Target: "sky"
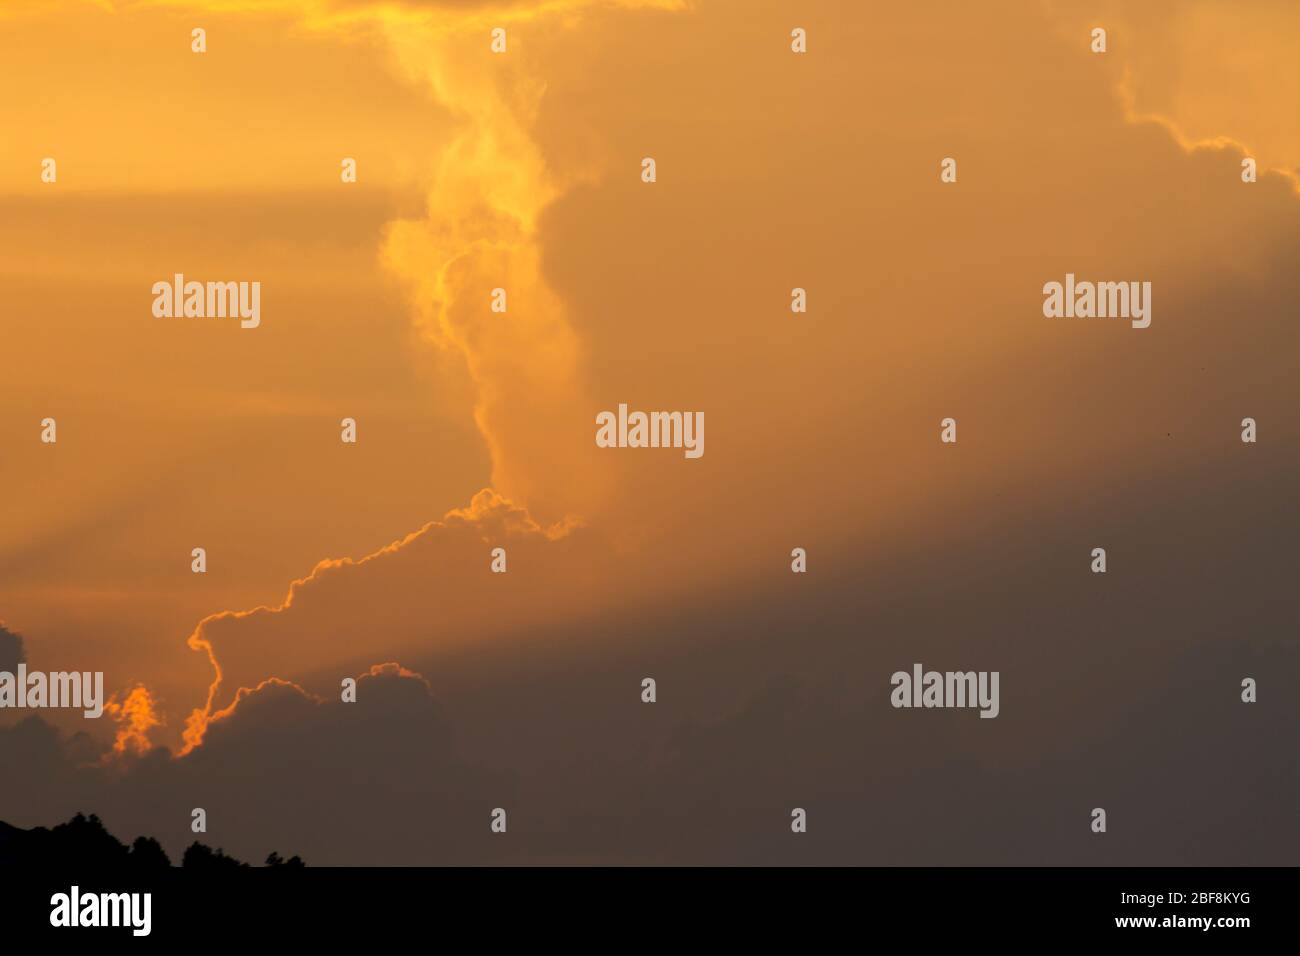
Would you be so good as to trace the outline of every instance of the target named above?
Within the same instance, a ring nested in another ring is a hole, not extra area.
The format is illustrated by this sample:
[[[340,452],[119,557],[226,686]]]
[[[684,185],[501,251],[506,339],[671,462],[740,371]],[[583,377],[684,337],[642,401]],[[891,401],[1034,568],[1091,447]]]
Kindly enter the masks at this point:
[[[103,671],[114,706],[99,722],[57,712],[0,714],[0,758],[28,783],[0,793],[0,819],[28,827],[95,811],[119,837],[153,834],[171,851],[189,842],[191,808],[207,808],[210,840],[241,857],[300,853],[309,864],[482,862],[1225,863],[1295,861],[1297,675],[1293,566],[1300,450],[1297,339],[1299,13],[1287,2],[880,4],[825,0],[17,1],[0,7],[0,42],[10,94],[0,101],[0,278],[5,374],[0,377],[0,650],[41,670]],[[913,664],[1002,672],[1000,717],[890,709],[889,675]],[[704,411],[706,453],[597,448],[594,415],[618,407]],[[153,316],[151,285],[172,276],[262,282],[262,324]],[[1043,317],[1042,286],[1065,277],[1152,282],[1152,324]],[[809,809],[807,840],[790,842],[790,807]],[[493,807],[511,812],[508,840],[488,831]],[[1102,840],[1087,829],[1097,805],[1113,820]],[[1107,574],[1089,573],[1092,548],[1107,548]],[[1242,677],[1259,681],[1258,703],[1239,701]],[[1244,416],[1259,422],[1258,443],[1239,441]],[[808,573],[791,574],[792,548],[807,549]],[[57,444],[38,440],[44,417],[57,419]],[[938,440],[946,416],[958,420],[957,444]],[[347,676],[360,679],[356,704],[339,700]],[[508,573],[489,571],[494,547],[507,549]],[[1242,158],[1258,160],[1258,182],[1241,182]],[[807,289],[807,313],[791,313],[792,288]],[[942,158],[957,159],[957,182],[940,182]],[[507,313],[488,308],[495,287],[508,289]],[[207,550],[207,573],[191,573],[192,548]],[[357,183],[340,181],[342,158],[356,159]],[[357,421],[357,443],[339,441],[344,417]]]

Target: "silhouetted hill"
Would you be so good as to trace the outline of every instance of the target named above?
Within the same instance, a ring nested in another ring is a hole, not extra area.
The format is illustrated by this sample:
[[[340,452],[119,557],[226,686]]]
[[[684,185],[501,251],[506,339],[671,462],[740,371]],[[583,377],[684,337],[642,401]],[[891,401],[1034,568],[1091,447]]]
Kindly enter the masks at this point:
[[[89,866],[93,867],[154,869],[172,866],[170,860],[158,841],[151,837],[140,836],[129,847],[110,834],[96,815],[85,816],[79,812],[69,821],[50,828],[40,827],[24,830],[0,821],[0,867],[11,865],[50,866]],[[190,868],[237,868],[249,865],[196,841],[184,853],[182,866]],[[271,852],[264,865],[276,867],[301,867],[305,865],[297,855],[285,861],[277,852]]]

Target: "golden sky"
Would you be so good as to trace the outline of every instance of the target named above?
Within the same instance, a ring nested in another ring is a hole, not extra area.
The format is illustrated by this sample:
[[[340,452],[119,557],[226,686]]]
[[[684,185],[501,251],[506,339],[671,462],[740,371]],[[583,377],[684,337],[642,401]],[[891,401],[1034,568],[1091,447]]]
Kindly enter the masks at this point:
[[[787,586],[790,548],[802,545],[837,588],[859,589],[844,567],[890,568],[943,555],[958,542],[1010,540],[1043,511],[1068,515],[1090,534],[1129,529],[1144,493],[1165,494],[1192,473],[1213,487],[1240,481],[1238,421],[1249,414],[1263,422],[1256,495],[1280,495],[1298,459],[1294,259],[1300,246],[1298,12],[1292,3],[915,3],[865,6],[850,0],[546,0],[542,2],[21,0],[0,8],[6,91],[0,106],[0,279],[4,292],[0,617],[24,638],[30,666],[102,671],[119,700],[141,685],[153,700],[139,743],[179,748],[239,694],[275,677],[323,697],[375,664],[456,653],[481,665],[517,646],[588,640],[600,615],[713,606]],[[1044,320],[1041,286],[1070,272],[1102,279],[1150,279],[1155,289],[1152,327]],[[618,406],[707,412],[704,457],[595,448],[594,414]],[[261,281],[262,325],[152,317],[150,285],[179,271],[194,279]],[[511,557],[505,581],[488,574],[488,551],[503,543]],[[959,445],[938,444],[939,420],[959,419]],[[37,441],[43,417],[58,419],[57,446]],[[1239,181],[1244,155],[1260,160],[1258,184]],[[958,183],[939,183],[942,157],[958,158]],[[1108,53],[1089,52],[1089,30],[1107,27]],[[487,310],[495,286],[508,288],[508,314]],[[341,418],[358,420],[359,443],[339,442]],[[794,286],[808,289],[808,314],[790,314]],[[190,550],[207,548],[209,572],[191,574]],[[340,182],[341,158],[357,158],[358,183]],[[794,26],[808,30],[808,54],[789,51]],[[58,183],[40,182],[42,158],[57,159]],[[657,159],[658,182],[640,182],[644,156]],[[207,30],[207,53],[190,52],[192,28]],[[507,29],[508,52],[489,51],[495,26]]]

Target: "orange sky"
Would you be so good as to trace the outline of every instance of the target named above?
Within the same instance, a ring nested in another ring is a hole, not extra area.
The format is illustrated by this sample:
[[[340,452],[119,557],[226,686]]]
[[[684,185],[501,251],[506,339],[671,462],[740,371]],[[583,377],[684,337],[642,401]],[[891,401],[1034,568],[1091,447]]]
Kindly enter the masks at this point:
[[[512,642],[531,627],[581,622],[604,608],[687,601],[712,591],[762,592],[798,544],[828,569],[841,553],[878,558],[986,531],[989,512],[1165,484],[1192,467],[1230,470],[1238,419],[1259,414],[1277,471],[1296,461],[1295,329],[1278,318],[1293,299],[1300,202],[1295,186],[1298,13],[1288,4],[902,4],[861,17],[850,2],[355,3],[329,0],[122,2],[9,3],[0,14],[7,92],[0,104],[0,276],[6,297],[0,435],[6,458],[0,520],[0,617],[25,636],[31,665],[106,671],[109,688],[149,687],[165,725],[148,738],[177,748],[187,715],[204,705],[213,669],[186,641],[210,640],[227,676],[213,707],[271,677],[300,681],[397,659],[405,649]],[[1150,330],[1044,321],[1040,286],[1067,273],[1154,281],[1157,313]],[[594,414],[618,406],[706,410],[709,448],[702,458],[596,449]],[[173,275],[263,282],[262,327],[150,316],[150,285]],[[508,592],[487,574],[488,548],[506,541],[512,553]],[[467,510],[359,569],[317,563],[359,561],[459,509]],[[937,445],[938,422],[949,414],[961,422],[957,449]],[[1260,158],[1260,182],[1239,182],[1241,155]],[[1108,27],[1109,53],[1088,52],[1089,28]],[[941,157],[959,158],[958,184],[938,183]],[[791,287],[808,288],[809,314],[789,314]],[[790,54],[790,27],[808,28],[809,54]],[[58,446],[40,445],[38,422],[58,418]],[[487,311],[491,288],[510,291],[506,317]],[[338,441],[343,416],[360,422],[356,447]],[[508,28],[508,54],[488,51],[493,25]],[[358,159],[359,184],[338,181],[343,156]],[[639,182],[641,157],[657,158],[659,182]],[[189,572],[194,546],[208,549],[208,574]],[[192,27],[207,29],[208,53],[190,53]],[[39,182],[45,156],[57,158],[58,183]]]

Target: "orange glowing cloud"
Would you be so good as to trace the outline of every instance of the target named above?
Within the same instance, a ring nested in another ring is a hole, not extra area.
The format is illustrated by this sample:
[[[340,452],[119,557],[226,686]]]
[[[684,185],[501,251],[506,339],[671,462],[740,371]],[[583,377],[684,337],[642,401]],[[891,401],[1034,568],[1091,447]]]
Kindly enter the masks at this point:
[[[105,711],[118,725],[111,753],[117,756],[131,755],[140,756],[152,749],[153,745],[150,740],[150,732],[155,728],[163,726],[165,721],[159,710],[158,703],[144,685],[137,685],[124,696],[114,695],[105,705]]]

